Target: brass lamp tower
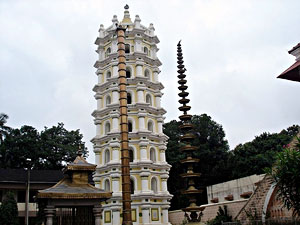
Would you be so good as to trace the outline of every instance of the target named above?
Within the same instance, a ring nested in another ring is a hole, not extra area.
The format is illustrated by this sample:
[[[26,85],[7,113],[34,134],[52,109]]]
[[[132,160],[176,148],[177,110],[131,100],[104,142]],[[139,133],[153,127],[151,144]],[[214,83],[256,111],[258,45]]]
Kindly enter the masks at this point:
[[[178,94],[180,98],[179,102],[181,105],[178,109],[184,113],[179,117],[182,123],[179,127],[183,134],[180,139],[180,143],[184,145],[179,149],[186,154],[186,158],[180,161],[186,167],[186,172],[180,175],[185,179],[187,183],[187,189],[182,193],[188,196],[189,202],[189,206],[183,209],[183,210],[188,221],[192,223],[196,222],[200,222],[202,214],[204,207],[196,206],[197,195],[203,192],[195,187],[195,180],[202,175],[194,172],[194,165],[200,161],[199,159],[193,158],[193,152],[199,148],[191,145],[195,137],[195,136],[192,132],[193,126],[191,122],[192,115],[187,113],[191,108],[191,106],[186,105],[191,101],[186,97],[190,94],[186,91],[188,87],[186,84],[187,83],[185,72],[186,70],[183,64],[183,58],[180,40],[177,46],[177,56],[178,70],[179,86],[178,88],[180,92]]]

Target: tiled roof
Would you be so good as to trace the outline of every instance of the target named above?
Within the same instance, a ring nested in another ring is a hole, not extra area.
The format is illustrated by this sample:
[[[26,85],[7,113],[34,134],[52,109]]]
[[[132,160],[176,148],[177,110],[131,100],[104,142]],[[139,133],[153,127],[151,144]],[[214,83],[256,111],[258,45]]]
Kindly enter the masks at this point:
[[[61,180],[64,176],[63,172],[60,170],[31,170],[30,173],[30,182],[33,183],[56,183]],[[0,183],[26,183],[27,181],[27,170],[21,169],[0,169]],[[90,175],[88,179],[90,184],[94,184],[93,183],[92,175]]]
[[[296,49],[300,47],[300,43],[297,44],[297,45],[292,48],[292,49],[288,51],[289,54],[295,50]]]
[[[276,78],[288,79],[286,80],[296,81],[300,82],[300,61],[296,61],[295,63],[282,73]]]
[[[33,183],[55,183],[62,179],[63,177],[63,172],[60,170],[31,170],[30,173],[30,181]],[[5,183],[3,182],[10,183],[26,183],[27,179],[27,170],[23,169],[0,169],[0,183]]]

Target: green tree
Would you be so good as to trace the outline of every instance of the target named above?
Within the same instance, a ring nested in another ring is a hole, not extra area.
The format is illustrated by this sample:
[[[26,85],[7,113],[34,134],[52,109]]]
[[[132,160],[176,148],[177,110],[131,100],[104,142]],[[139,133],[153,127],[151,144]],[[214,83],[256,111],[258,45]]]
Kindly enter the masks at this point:
[[[203,114],[201,115],[194,115],[192,118],[192,123],[194,126],[193,132],[198,135],[194,141],[193,145],[199,147],[195,154],[195,158],[200,158],[200,162],[196,166],[195,171],[201,172],[202,174],[197,183],[198,188],[202,188],[204,190],[203,194],[199,197],[199,204],[207,203],[206,192],[206,186],[212,184],[224,181],[227,175],[226,166],[229,147],[227,142],[225,139],[225,133],[221,125],[212,120],[210,116]],[[164,125],[164,132],[169,138],[166,154],[167,162],[172,165],[169,176],[168,185],[168,190],[173,196],[171,203],[171,210],[179,209],[187,206],[188,202],[186,196],[181,194],[181,190],[185,189],[186,184],[178,175],[184,172],[184,168],[180,161],[180,160],[185,158],[184,153],[179,151],[180,147],[179,139],[181,132],[179,128],[180,123],[174,120]]]
[[[27,159],[31,159],[30,166],[34,169],[61,169],[67,162],[72,162],[76,156],[79,146],[81,146],[85,156],[87,152],[82,141],[83,136],[80,134],[79,130],[73,130],[69,131],[65,129],[63,123],[58,123],[58,125],[50,128],[45,127],[43,131],[39,132],[33,127],[25,125],[20,128],[12,129],[10,131],[3,140],[0,146],[0,168],[25,168],[29,166]]]
[[[4,114],[5,113],[0,113],[0,144],[2,143],[4,138],[6,137],[9,132],[10,132],[11,128],[5,125],[7,122],[8,117],[9,119],[8,115]]]
[[[0,207],[0,219],[1,225],[17,225],[18,223],[18,210],[16,201],[12,192],[8,192],[4,197],[4,198]]]
[[[283,200],[284,204],[289,210],[292,209],[295,215],[300,216],[300,140],[298,137],[298,142],[295,147],[290,147],[292,148],[287,147],[282,150],[284,151],[279,152],[276,157],[276,160],[272,168],[268,172],[272,177],[278,188],[278,193],[279,197]]]
[[[227,207],[225,204],[223,209],[219,206],[218,210],[217,215],[214,219],[208,222],[207,225],[222,225],[222,222],[232,222],[232,215],[231,217],[228,213]]]
[[[282,146],[288,144],[297,133],[300,126],[293,125],[293,126],[283,130],[279,133],[275,133],[271,134],[266,132],[256,137],[250,142],[236,146],[234,150],[230,152],[229,162],[228,166],[229,166],[228,170],[231,171],[231,175],[230,179],[236,179],[242,177],[248,176],[254,174],[260,174],[264,173],[265,168],[270,168],[275,161],[276,154],[282,151]]]
[[[41,158],[43,159],[43,168],[51,169],[58,168],[62,168],[64,163],[73,161],[76,156],[79,146],[81,146],[85,156],[88,154],[84,146],[84,142],[82,142],[83,135],[78,130],[74,130],[70,131],[66,130],[63,123],[58,123],[58,125],[50,128],[45,127],[44,131],[42,131],[40,136],[41,140],[41,149],[43,150],[41,154]]]

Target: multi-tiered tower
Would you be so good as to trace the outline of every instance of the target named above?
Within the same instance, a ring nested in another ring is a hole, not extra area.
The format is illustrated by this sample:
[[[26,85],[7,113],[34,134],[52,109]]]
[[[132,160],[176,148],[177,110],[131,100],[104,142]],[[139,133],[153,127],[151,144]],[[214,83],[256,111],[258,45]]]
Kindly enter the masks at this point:
[[[163,86],[158,80],[160,61],[156,56],[159,40],[154,34],[153,23],[148,28],[140,24],[141,20],[137,14],[133,23],[130,16],[126,5],[123,20],[119,23],[117,16],[113,16],[112,25],[105,29],[103,25],[100,25],[99,36],[96,40],[97,50],[99,57],[95,64],[98,81],[94,88],[98,108],[93,113],[96,129],[96,136],[92,139],[97,167],[94,180],[97,187],[112,191],[112,197],[103,207],[103,224],[121,224],[122,212],[121,158],[120,145],[120,126],[118,69],[117,36],[116,29],[119,24],[127,27],[125,34],[125,46],[127,90],[129,143],[132,213],[133,224],[168,224],[168,215],[169,201],[171,197],[167,189],[168,172],[170,168],[165,159],[166,142],[168,138],[163,134],[162,127],[165,111],[160,105]]]

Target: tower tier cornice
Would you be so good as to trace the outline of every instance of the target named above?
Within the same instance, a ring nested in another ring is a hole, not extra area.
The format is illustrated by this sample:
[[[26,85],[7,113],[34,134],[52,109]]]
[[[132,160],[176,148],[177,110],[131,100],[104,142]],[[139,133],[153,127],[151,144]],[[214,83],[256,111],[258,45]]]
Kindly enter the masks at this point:
[[[129,134],[129,138],[134,138],[145,137],[150,140],[157,141],[155,142],[167,141],[168,139],[168,137],[164,134],[163,133],[159,134],[154,134],[150,132],[146,131],[140,131],[136,133],[131,133]],[[109,133],[108,135],[100,137],[98,136],[96,136],[90,141],[95,144],[96,142],[100,143],[104,142],[108,142],[112,139],[114,138],[119,139],[120,137],[120,133],[118,132],[114,133]]]
[[[151,87],[151,89],[158,90],[163,90],[164,88],[163,84],[160,82],[153,82],[144,77],[135,77],[135,78],[127,80],[129,85],[137,85],[137,88],[142,88]],[[109,88],[114,87],[118,84],[118,78],[109,78],[108,81],[102,84],[96,84],[93,89],[94,92],[99,93],[109,90]],[[140,84],[141,81],[144,84]],[[129,86],[128,88],[130,88]]]
[[[134,28],[134,29],[130,31],[126,31],[125,34],[129,39],[132,38],[132,39],[136,38],[143,39],[148,42],[151,43],[157,44],[161,42],[160,41],[157,36],[153,36],[153,37],[145,33],[146,29],[142,29]],[[115,30],[109,30],[104,37],[97,37],[94,43],[97,45],[104,44],[111,40],[116,39],[115,32]],[[141,36],[138,36],[139,35]]]
[[[139,174],[139,176],[142,172],[144,176],[157,175],[163,176],[163,180],[168,178],[168,171],[172,166],[165,162],[163,163],[159,163],[161,162],[154,163],[151,161],[137,161],[135,162],[130,163],[131,172],[132,176],[134,174]],[[116,162],[112,163],[109,163],[103,166],[96,167],[96,171],[100,173],[95,176],[96,177],[101,177],[112,176],[112,175],[116,177],[120,175],[122,171],[112,169],[119,169],[121,164],[119,163],[121,162]],[[148,170],[141,169],[144,167],[148,168]]]
[[[128,105],[128,110],[134,111],[138,111],[144,109],[143,113],[144,113],[145,116],[152,116],[158,119],[158,118],[162,118],[163,115],[166,114],[166,110],[162,108],[155,108],[148,105],[150,104],[146,103],[138,103],[136,104]],[[111,104],[106,108],[99,110],[94,110],[92,114],[91,115],[95,118],[99,119],[106,118],[109,113],[114,112],[114,110],[117,112],[119,112],[119,104]],[[133,114],[129,112],[128,114],[131,115],[136,115],[136,113]]]
[[[127,64],[128,63],[130,63],[130,61],[134,61],[131,63],[135,63],[136,60],[143,60],[144,62],[149,64],[153,66],[157,66],[158,67],[162,65],[161,61],[158,58],[154,59],[153,59],[149,57],[144,53],[140,52],[134,52],[134,53],[126,55]],[[95,68],[101,68],[109,64],[111,61],[116,59],[117,57],[117,53],[111,53],[108,57],[103,60],[97,60],[94,65]]]

